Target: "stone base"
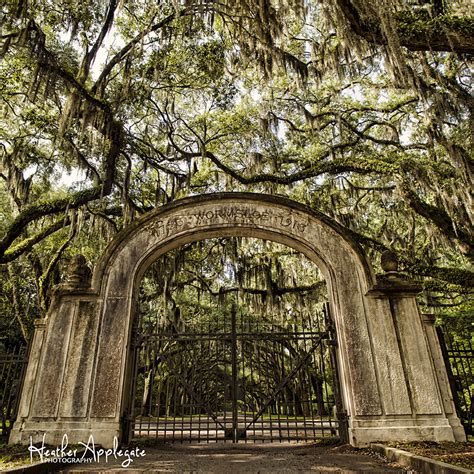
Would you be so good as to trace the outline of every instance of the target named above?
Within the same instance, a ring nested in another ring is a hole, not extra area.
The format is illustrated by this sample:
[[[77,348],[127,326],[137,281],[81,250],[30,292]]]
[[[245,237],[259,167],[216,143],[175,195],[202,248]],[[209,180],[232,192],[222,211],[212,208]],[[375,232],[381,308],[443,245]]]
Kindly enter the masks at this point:
[[[353,420],[349,429],[349,443],[356,447],[366,447],[375,442],[444,441],[466,441],[463,427],[455,416],[451,421],[445,418],[428,417],[418,418],[402,417],[404,418],[396,418]],[[121,431],[119,422],[44,422],[17,422],[11,433],[9,442],[22,444],[43,443],[54,447],[59,446],[66,440],[67,444],[79,444],[100,445],[105,448],[113,448],[114,438],[120,439]]]
[[[352,446],[359,447],[366,447],[375,442],[400,442],[423,441],[444,442],[465,441],[466,439],[462,425],[455,427],[451,426],[447,419],[429,418],[419,419],[379,420],[375,422],[367,420],[354,422],[357,426],[349,428],[349,442]]]
[[[26,445],[43,442],[54,447],[59,446],[66,440],[69,445],[82,443],[91,446],[92,442],[105,448],[113,448],[114,438],[120,439],[120,422],[29,422],[21,424],[17,421],[10,435],[9,444],[15,444],[16,443]]]
[[[448,420],[452,428],[455,440],[455,441],[460,442],[464,442],[467,440],[466,435],[464,428],[459,419],[456,415],[448,416]]]

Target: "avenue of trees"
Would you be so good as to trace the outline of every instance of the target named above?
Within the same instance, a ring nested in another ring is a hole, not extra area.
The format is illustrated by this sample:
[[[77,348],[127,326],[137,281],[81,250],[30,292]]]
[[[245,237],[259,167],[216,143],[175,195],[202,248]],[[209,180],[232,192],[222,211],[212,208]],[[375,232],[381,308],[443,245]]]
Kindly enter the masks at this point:
[[[205,429],[209,413],[219,417],[232,411],[233,390],[235,390],[237,409],[242,416],[245,412],[250,420],[263,409],[263,418],[270,416],[284,420],[293,417],[333,417],[333,378],[329,350],[333,333],[323,309],[327,296],[325,282],[317,266],[306,257],[292,249],[272,242],[246,238],[219,238],[192,243],[169,252],[155,262],[145,274],[140,290],[139,303],[139,319],[136,325],[137,357],[137,385],[135,396],[134,415],[141,415],[146,431],[146,422],[154,417],[196,417],[203,416],[201,429]],[[232,386],[233,369],[236,374],[236,388]],[[252,426],[248,433],[264,429]]]
[[[3,343],[30,338],[33,319],[47,314],[51,288],[63,279],[70,256],[81,252],[92,266],[115,234],[142,214],[177,199],[190,195],[229,190],[285,195],[329,215],[349,229],[371,257],[377,272],[381,252],[388,248],[397,254],[402,272],[424,284],[423,300],[431,310],[467,323],[472,320],[473,255],[472,210],[472,143],[474,128],[472,85],[472,55],[474,51],[474,12],[471,0],[410,1],[318,0],[82,0],[3,0],[0,10],[0,330]]]

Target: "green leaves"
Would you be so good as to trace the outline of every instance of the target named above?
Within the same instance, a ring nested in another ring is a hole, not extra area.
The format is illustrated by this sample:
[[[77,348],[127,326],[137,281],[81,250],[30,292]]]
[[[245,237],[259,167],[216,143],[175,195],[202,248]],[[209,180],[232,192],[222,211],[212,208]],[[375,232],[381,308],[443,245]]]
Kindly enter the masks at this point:
[[[0,218],[2,257],[23,262],[36,251],[44,267],[56,238],[73,226],[69,212],[76,207],[85,222],[71,242],[71,251],[81,248],[93,259],[115,232],[143,213],[179,197],[217,191],[245,191],[282,194],[316,207],[357,233],[376,263],[379,249],[389,247],[406,257],[406,268],[416,276],[443,282],[439,270],[430,274],[417,263],[449,269],[454,257],[461,271],[467,268],[472,236],[471,186],[472,102],[468,87],[471,72],[464,56],[455,52],[434,52],[448,36],[454,48],[468,37],[470,18],[459,14],[430,17],[398,11],[394,2],[383,0],[384,8],[373,9],[369,2],[307,2],[305,10],[301,1],[189,2],[179,6],[174,2],[83,2],[39,0],[19,3],[7,0],[2,11],[0,90],[1,178],[5,197]],[[425,43],[425,52],[409,52],[410,40],[416,50]],[[65,171],[82,178],[74,186]],[[426,28],[444,30],[435,37]],[[443,277],[458,282],[449,271]],[[363,39],[370,29],[370,45]],[[414,31],[422,21],[423,32]]]

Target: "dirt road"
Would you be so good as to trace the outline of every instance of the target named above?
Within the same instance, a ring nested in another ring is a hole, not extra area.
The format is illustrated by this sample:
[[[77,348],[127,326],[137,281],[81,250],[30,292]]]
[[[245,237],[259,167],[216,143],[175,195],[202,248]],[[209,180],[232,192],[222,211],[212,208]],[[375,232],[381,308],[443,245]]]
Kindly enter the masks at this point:
[[[68,473],[95,472],[147,473],[158,472],[201,472],[231,474],[244,472],[261,473],[323,472],[366,473],[405,472],[401,467],[390,464],[376,455],[364,450],[356,450],[348,446],[334,446],[324,447],[307,444],[278,443],[254,445],[248,444],[166,445],[145,449],[146,455],[133,461],[127,469],[120,466],[122,459],[91,464],[84,464],[72,466],[63,471]]]

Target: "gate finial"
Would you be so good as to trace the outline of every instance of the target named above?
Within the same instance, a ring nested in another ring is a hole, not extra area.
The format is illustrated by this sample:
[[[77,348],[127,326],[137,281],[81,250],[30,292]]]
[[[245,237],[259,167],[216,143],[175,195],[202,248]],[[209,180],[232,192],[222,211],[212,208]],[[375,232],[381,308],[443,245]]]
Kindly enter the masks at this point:
[[[390,250],[385,250],[381,256],[381,266],[384,271],[389,275],[387,276],[393,276],[397,275],[398,271],[399,263],[398,259],[395,253]]]
[[[71,258],[68,267],[66,285],[72,288],[80,288],[82,289],[90,287],[92,273],[90,269],[84,256],[79,253]]]

